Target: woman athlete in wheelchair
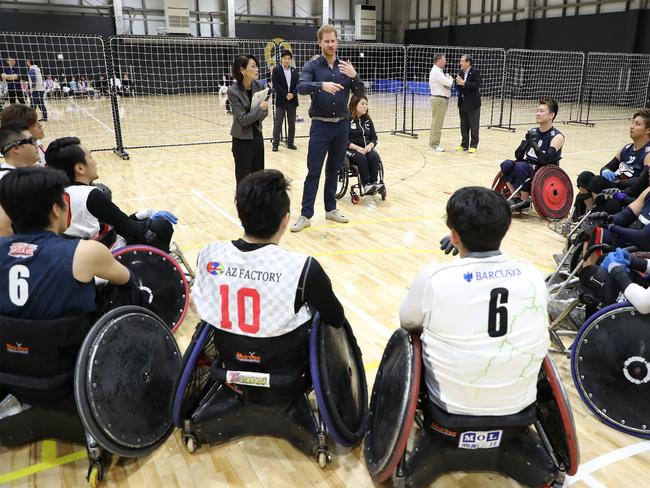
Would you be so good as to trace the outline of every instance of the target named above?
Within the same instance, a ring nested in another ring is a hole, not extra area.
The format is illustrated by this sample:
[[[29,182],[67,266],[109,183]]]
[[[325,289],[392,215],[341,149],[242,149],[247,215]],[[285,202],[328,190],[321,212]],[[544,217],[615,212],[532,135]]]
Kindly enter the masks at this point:
[[[375,150],[378,141],[375,127],[368,113],[368,100],[365,95],[360,97],[352,96],[349,105],[351,116],[350,125],[349,142],[344,162],[339,172],[336,198],[340,199],[344,196],[347,189],[350,177],[357,177],[358,183],[350,188],[351,199],[353,204],[359,203],[361,196],[379,193],[382,199],[386,199],[386,191],[383,179],[383,167],[380,156]]]

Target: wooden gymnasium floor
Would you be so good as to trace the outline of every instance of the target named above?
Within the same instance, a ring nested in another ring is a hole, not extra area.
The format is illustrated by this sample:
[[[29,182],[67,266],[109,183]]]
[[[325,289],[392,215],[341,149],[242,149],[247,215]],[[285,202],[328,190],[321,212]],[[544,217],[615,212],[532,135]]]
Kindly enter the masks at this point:
[[[370,389],[384,345],[392,330],[398,327],[398,309],[414,276],[426,263],[452,260],[438,249],[438,239],[447,232],[444,222],[444,206],[450,194],[462,185],[489,185],[502,159],[510,156],[524,134],[521,127],[517,133],[481,129],[481,143],[475,156],[452,151],[458,140],[457,129],[443,130],[443,144],[449,151],[441,154],[427,151],[428,132],[422,132],[419,139],[381,134],[378,149],[384,161],[388,191],[388,200],[366,198],[355,207],[346,196],[338,206],[352,221],[345,225],[325,222],[320,193],[312,227],[298,234],[286,234],[281,244],[287,248],[315,255],[331,278],[362,348]],[[193,263],[200,247],[211,241],[237,238],[241,233],[233,201],[234,176],[230,144],[133,150],[129,161],[123,161],[107,151],[94,153],[100,164],[101,181],[112,187],[114,200],[128,212],[145,207],[172,210],[179,218],[175,238]],[[187,454],[178,430],[152,455],[139,459],[119,460],[106,470],[106,486],[191,486],[302,487],[307,486],[372,487],[359,449],[335,451],[333,464],[322,472],[315,462],[293,449],[288,443],[268,438],[247,438],[216,447],[203,447],[194,455]],[[607,487],[647,487],[650,474],[650,442],[624,435],[598,422],[581,402],[572,383],[567,358],[553,356],[570,395],[582,452],[582,467],[577,477],[569,482],[574,486]],[[10,451],[0,448],[0,482],[13,487],[39,486],[56,487],[84,486],[87,466],[82,446],[46,441]],[[628,140],[627,121],[599,123],[595,128],[559,125],[566,137],[562,166],[573,179],[581,169],[597,170]],[[547,228],[547,223],[533,214],[515,219],[502,247],[512,257],[530,260],[547,273],[553,265],[552,254],[562,248],[562,238]],[[303,180],[306,170],[307,139],[297,139],[298,152],[283,148],[273,154],[267,142],[266,167],[277,168],[293,179],[292,200],[292,222],[299,214]],[[436,487],[518,486],[512,481],[493,474],[467,474],[459,472],[438,479]],[[198,317],[192,310],[176,337],[182,350],[186,349]],[[47,124],[48,139],[65,130],[65,118]],[[267,122],[264,133],[270,136],[271,124]],[[149,139],[150,144],[167,138]],[[633,397],[619,400],[633,402]]]

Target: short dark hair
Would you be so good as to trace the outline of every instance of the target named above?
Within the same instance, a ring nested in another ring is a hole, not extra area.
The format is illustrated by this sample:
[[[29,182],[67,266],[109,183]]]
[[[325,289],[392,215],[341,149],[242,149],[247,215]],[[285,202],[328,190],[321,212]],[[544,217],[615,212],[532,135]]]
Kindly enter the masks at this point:
[[[243,76],[240,70],[243,68],[245,69],[251,59],[255,61],[256,65],[260,68],[260,64],[257,58],[252,54],[239,54],[235,59],[232,65],[232,75],[235,80],[240,84],[241,84],[243,80]]]
[[[76,163],[86,163],[85,158],[85,154],[80,145],[81,143],[80,139],[76,137],[64,137],[55,140],[50,143],[45,153],[46,162],[48,166],[63,171],[71,182],[75,181],[75,167]]]
[[[549,97],[545,97],[547,98],[543,98],[539,99],[539,105],[546,105],[549,111],[554,114],[553,119],[554,121],[559,111],[559,106],[557,101],[553,98]]]
[[[270,238],[277,232],[284,217],[290,210],[290,199],[288,193],[289,183],[280,171],[273,169],[267,169],[252,173],[244,178],[237,186],[235,201],[239,218],[247,235],[263,239]]]
[[[35,167],[28,168],[18,168],[9,172],[2,180],[0,187],[0,203],[9,218],[16,233],[22,233],[46,229],[50,224],[50,210],[55,203],[65,210],[64,190],[68,183],[68,179],[62,171],[49,168]]]
[[[24,138],[23,131],[28,130],[20,125],[15,123],[7,125],[3,125],[0,129],[0,151],[9,144],[13,142]]]
[[[12,104],[0,111],[0,127],[4,127],[6,125],[12,125],[14,124],[22,127],[22,131],[28,129],[36,124],[38,120],[38,116],[36,110],[26,105],[20,104]]]
[[[438,62],[439,60],[445,57],[445,54],[441,53],[436,53],[433,59],[434,63]]]
[[[650,109],[646,108],[644,108],[634,113],[632,118],[641,117],[644,119],[644,125],[646,129],[650,128]]]
[[[446,211],[447,215],[446,223],[449,228],[455,230],[459,235],[463,245],[469,252],[482,252],[498,250],[511,222],[511,208],[503,196],[487,188],[474,186],[461,188],[454,193],[447,202]]]
[[[473,65],[474,59],[473,61],[473,57],[469,54],[464,54],[460,57],[462,58],[463,56],[467,62],[469,62],[470,65]]]
[[[281,56],[279,57],[284,58],[285,56],[289,56],[291,58],[293,58],[292,52],[290,50],[286,49],[285,49],[281,52]]]

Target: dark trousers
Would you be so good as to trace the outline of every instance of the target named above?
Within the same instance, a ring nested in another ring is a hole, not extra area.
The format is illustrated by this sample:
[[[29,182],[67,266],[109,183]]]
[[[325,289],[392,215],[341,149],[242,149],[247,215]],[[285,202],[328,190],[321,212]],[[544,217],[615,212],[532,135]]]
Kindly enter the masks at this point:
[[[462,137],[461,146],[466,149],[469,147],[477,148],[479,141],[479,131],[480,111],[480,107],[473,109],[467,109],[461,104],[459,108],[459,112],[461,127],[461,135]],[[471,133],[471,142],[470,139],[470,131]]]
[[[281,138],[282,128],[283,122],[286,114],[288,121],[288,129],[287,144],[291,146],[294,142],[295,133],[296,111],[297,107],[293,104],[287,104],[283,106],[278,104],[275,107],[275,115],[273,133],[273,146],[278,146]]]
[[[325,156],[327,155],[327,160],[325,172],[324,203],[326,212],[336,209],[336,201],[335,197],[337,182],[337,174],[342,165],[347,145],[350,126],[349,120],[347,118],[335,123],[312,120],[311,124],[307,159],[308,173],[304,182],[301,215],[311,219],[314,213],[314,205]]]
[[[20,103],[25,104],[25,100],[24,99],[22,90],[10,89],[8,89],[8,95],[10,103],[11,104],[16,103]]]
[[[379,166],[379,155],[374,149],[368,153],[362,154],[356,151],[348,149],[346,153],[352,165],[353,163],[358,169],[362,185],[365,185],[370,182],[375,182],[377,181]]]
[[[519,188],[522,191],[529,193],[531,188],[531,181],[525,181],[532,178],[534,171],[533,167],[527,161],[520,161],[506,160],[501,163],[500,168],[504,178],[508,182],[512,184],[515,190]]]
[[[262,133],[254,129],[254,135],[253,139],[246,139],[232,138],[232,152],[234,157],[236,182],[237,184],[248,175],[259,170],[264,169],[264,143]]]
[[[37,106],[41,111],[43,121],[47,121],[48,116],[46,107],[44,101],[44,97],[45,91],[33,91],[31,94],[31,98],[30,105],[33,110]]]

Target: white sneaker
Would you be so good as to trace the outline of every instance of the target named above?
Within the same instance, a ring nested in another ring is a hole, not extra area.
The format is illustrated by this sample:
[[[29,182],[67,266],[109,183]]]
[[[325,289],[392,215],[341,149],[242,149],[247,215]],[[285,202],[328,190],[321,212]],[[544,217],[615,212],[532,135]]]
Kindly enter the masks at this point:
[[[295,224],[291,226],[290,231],[293,232],[299,232],[305,229],[306,228],[311,226],[311,222],[309,218],[306,217],[301,215],[297,220]]]
[[[445,150],[442,146],[438,145],[435,149],[436,152],[444,152]]]
[[[369,183],[363,186],[363,193],[367,195],[371,195],[375,193],[377,189],[377,187],[375,183]]]
[[[326,219],[335,221],[339,223],[347,223],[349,222],[349,218],[345,217],[338,209],[336,209],[326,212]]]

